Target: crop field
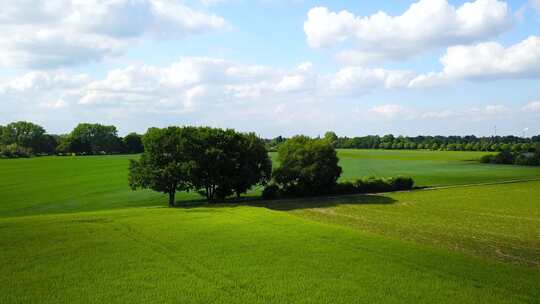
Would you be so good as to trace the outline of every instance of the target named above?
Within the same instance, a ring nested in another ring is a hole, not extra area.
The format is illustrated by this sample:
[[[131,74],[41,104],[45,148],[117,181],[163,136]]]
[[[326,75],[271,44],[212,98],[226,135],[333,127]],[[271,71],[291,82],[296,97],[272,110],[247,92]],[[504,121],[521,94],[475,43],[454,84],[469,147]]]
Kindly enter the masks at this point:
[[[341,165],[344,169],[343,179],[350,179],[360,176],[383,176],[404,175],[413,177],[419,186],[436,186],[487,183],[503,181],[540,178],[540,172],[539,168],[529,167],[507,166],[483,164],[477,162],[481,156],[490,153],[484,152],[430,151],[398,150],[340,150],[339,154]]]
[[[50,157],[0,161],[0,303],[362,303],[537,303],[540,296],[540,179],[540,168],[481,164],[476,161],[483,153],[410,151],[343,150],[338,153],[344,172],[343,179],[372,175],[379,176],[410,175],[422,186],[441,186],[440,188],[376,195],[356,195],[210,205],[196,201],[201,197],[193,193],[184,193],[178,196],[179,201],[189,201],[179,208],[166,208],[166,196],[148,191],[131,191],[127,185],[127,161],[135,156]]]

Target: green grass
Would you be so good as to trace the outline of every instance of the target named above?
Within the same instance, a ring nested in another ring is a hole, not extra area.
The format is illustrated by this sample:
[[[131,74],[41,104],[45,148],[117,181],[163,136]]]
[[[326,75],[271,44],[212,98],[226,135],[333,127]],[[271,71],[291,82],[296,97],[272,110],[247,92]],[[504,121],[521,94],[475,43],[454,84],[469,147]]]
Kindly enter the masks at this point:
[[[538,303],[540,293],[540,181],[466,187],[365,196],[348,196],[265,202],[254,205],[228,205],[210,206],[201,204],[175,209],[164,208],[166,196],[148,191],[131,191],[127,185],[127,167],[130,156],[98,156],[94,157],[49,157],[0,161],[0,303],[373,303]],[[526,167],[483,165],[472,160],[482,154],[469,152],[378,151],[347,150],[339,152],[345,179],[367,175],[390,176],[401,174],[413,176],[421,185],[452,185],[495,182],[506,180],[540,178],[540,169]],[[179,200],[198,199],[197,194],[179,194]]]
[[[127,184],[127,176],[128,160],[138,156],[92,156],[90,157],[47,157],[11,160],[0,159],[0,216],[7,216],[86,211],[145,206],[162,206],[167,198],[161,194],[150,191],[131,191]],[[491,182],[518,179],[540,178],[540,168],[481,164],[476,161],[483,153],[471,152],[394,151],[374,150],[340,150],[339,154],[344,180],[364,176],[386,176],[405,175],[412,176],[419,186],[429,186],[464,184]],[[197,199],[201,197],[194,193],[179,193],[178,200]]]
[[[540,178],[540,167],[531,167],[485,164],[481,164],[477,161],[485,152],[426,151],[382,150],[340,150],[339,154],[341,165],[344,169],[342,179],[351,179],[361,176],[389,176],[402,175],[414,177],[416,184],[422,186],[436,186],[481,183],[503,181],[517,179]]]
[[[444,249],[454,250],[484,258],[532,267],[540,268],[540,181],[519,183],[466,187],[456,187],[444,189],[361,196],[344,196],[330,200],[324,199],[314,204],[313,199],[299,200],[272,203],[273,208],[290,211],[295,214],[309,219],[351,227],[356,229],[396,239],[412,241]]]
[[[184,208],[144,208],[71,214],[7,218],[0,220],[0,269],[0,303],[262,303],[352,303],[356,302],[399,303],[407,302],[422,303],[534,303],[540,296],[540,272],[533,269],[489,262],[459,254],[358,232],[352,229],[309,221],[285,213],[258,207],[245,207]]]

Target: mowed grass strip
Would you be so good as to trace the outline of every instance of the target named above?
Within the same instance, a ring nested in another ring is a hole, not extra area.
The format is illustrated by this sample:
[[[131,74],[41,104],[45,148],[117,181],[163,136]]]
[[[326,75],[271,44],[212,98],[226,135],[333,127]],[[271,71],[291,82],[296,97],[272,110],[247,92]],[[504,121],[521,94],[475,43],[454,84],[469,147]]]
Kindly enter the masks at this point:
[[[271,203],[273,208],[287,210],[297,215],[314,220],[348,226],[360,230],[397,239],[408,240],[441,248],[459,251],[485,258],[540,268],[540,181],[466,187],[363,196],[348,196],[332,199],[325,199],[318,203],[309,199]]]
[[[222,207],[207,208],[140,208],[72,214],[19,217],[0,219],[0,303],[292,303],[435,303],[535,303],[540,296],[540,273],[535,269],[490,262],[456,253],[384,238],[360,232],[354,229],[310,221],[286,213],[259,207]]]
[[[127,181],[129,159],[139,157],[135,155],[128,156],[117,155],[110,156],[56,157],[45,157],[12,160],[0,159],[0,216],[19,216],[37,214],[103,210],[128,207],[153,206],[162,206],[168,201],[164,195],[150,191],[130,191]],[[340,150],[338,154],[343,171],[342,180],[352,179],[369,175],[385,177],[399,175],[412,176],[419,186],[434,186],[494,182],[521,179],[540,178],[540,168],[499,165],[488,165],[479,163],[475,160],[485,153],[479,152],[405,151],[367,150]],[[177,197],[178,201],[202,198],[197,193],[179,193]],[[258,194],[261,189],[254,189],[254,194]],[[274,162],[276,154],[271,153]]]

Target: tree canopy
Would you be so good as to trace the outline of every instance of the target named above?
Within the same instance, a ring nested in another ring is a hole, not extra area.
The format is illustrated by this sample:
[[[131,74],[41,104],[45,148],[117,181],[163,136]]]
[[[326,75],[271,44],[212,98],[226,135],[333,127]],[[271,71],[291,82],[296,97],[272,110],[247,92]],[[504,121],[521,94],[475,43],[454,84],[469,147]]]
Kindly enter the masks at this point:
[[[47,134],[44,128],[34,123],[23,121],[17,121],[4,126],[0,126],[0,146],[9,146],[9,149],[14,150],[24,150],[29,154],[53,153],[56,145],[56,137],[51,135]]]
[[[143,138],[144,152],[139,160],[132,160],[130,166],[129,183],[133,189],[146,188],[169,194],[169,206],[174,206],[175,191],[196,191],[202,194],[211,202],[228,197],[233,194],[239,195],[246,192],[255,185],[269,180],[271,173],[271,163],[263,141],[253,134],[244,134],[231,130],[225,130],[206,127],[171,127],[163,129],[151,128]]]
[[[280,165],[274,172],[274,180],[285,192],[294,195],[311,195],[324,194],[333,189],[336,185],[337,181],[341,174],[342,168],[338,165],[338,161],[337,153],[332,144],[325,140],[317,139],[311,139],[305,136],[296,136],[284,143],[278,150],[278,161]]]

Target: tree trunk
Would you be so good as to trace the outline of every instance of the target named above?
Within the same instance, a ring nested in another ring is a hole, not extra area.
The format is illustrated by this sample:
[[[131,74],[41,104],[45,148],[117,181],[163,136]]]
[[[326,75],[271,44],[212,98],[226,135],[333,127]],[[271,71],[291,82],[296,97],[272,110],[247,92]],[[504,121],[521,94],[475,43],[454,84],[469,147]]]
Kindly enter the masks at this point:
[[[175,207],[175,192],[174,190],[170,192],[169,193],[169,206],[170,208]]]

